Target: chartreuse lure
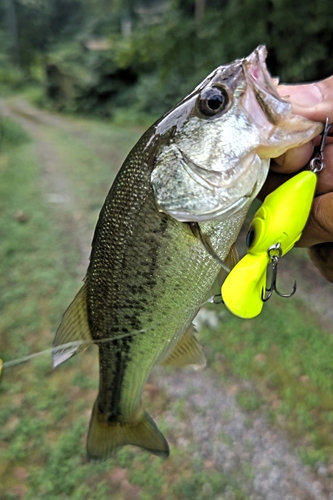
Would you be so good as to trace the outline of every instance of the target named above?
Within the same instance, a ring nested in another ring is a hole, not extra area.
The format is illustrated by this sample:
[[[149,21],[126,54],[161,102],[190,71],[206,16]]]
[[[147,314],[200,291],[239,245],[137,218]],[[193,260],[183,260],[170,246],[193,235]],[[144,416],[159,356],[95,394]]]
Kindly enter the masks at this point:
[[[222,300],[232,313],[242,318],[252,318],[260,314],[264,303],[269,299],[274,291],[282,297],[289,297],[296,292],[296,282],[291,293],[283,295],[276,288],[277,265],[280,257],[286,254],[300,238],[310,213],[315,191],[317,180],[316,174],[324,168],[324,148],[327,137],[333,124],[329,124],[330,119],[327,117],[319,147],[309,166],[309,170],[301,172],[287,181],[266,197],[262,205],[255,215],[247,235],[247,242],[248,252],[236,265],[227,276],[221,288]],[[270,287],[266,289],[267,277],[267,270],[270,263],[272,267],[272,278]]]
[[[232,313],[242,318],[252,318],[260,314],[264,303],[270,296],[274,290],[280,295],[276,288],[276,267],[279,258],[287,253],[293,247],[300,237],[309,215],[314,195],[317,179],[316,174],[312,171],[304,171],[291,178],[266,197],[262,205],[255,215],[247,235],[247,242],[248,252],[236,265],[228,275],[222,286],[221,291],[223,302]],[[270,263],[272,263],[272,288],[266,289],[267,275],[267,270]],[[296,289],[295,285],[293,292],[287,296],[292,295]],[[264,297],[267,291],[269,296]]]

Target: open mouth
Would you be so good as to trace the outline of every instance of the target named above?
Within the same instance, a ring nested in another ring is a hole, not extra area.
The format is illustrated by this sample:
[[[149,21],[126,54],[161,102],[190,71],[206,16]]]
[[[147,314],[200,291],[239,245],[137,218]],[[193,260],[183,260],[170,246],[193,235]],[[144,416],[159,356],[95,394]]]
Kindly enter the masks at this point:
[[[253,85],[260,88],[265,91],[271,94],[280,100],[281,99],[277,91],[276,86],[278,82],[278,79],[272,78],[267,69],[266,64],[267,51],[265,46],[261,45],[256,49],[247,57],[243,61],[244,73],[246,77],[251,79]]]

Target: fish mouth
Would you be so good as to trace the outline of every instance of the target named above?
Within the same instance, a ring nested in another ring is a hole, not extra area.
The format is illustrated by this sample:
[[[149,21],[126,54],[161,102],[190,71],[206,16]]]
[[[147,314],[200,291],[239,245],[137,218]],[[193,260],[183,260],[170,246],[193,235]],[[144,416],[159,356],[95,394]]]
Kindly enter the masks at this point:
[[[267,51],[264,45],[258,47],[246,58],[242,60],[243,69],[243,73],[248,87],[251,91],[247,93],[246,103],[245,106],[253,121],[260,127],[264,127],[273,131],[278,124],[280,127],[287,117],[289,118],[292,110],[292,105],[281,98],[277,90],[278,78],[272,78],[267,69],[266,64]]]
[[[266,66],[267,50],[264,45],[260,45],[247,57],[242,60],[243,69],[244,75],[248,82],[253,87],[259,87],[263,90],[271,94],[283,102],[277,91],[278,78],[272,78]]]
[[[242,60],[243,73],[245,78],[248,91],[243,94],[242,101],[243,110],[247,112],[253,122],[259,130],[265,130],[267,138],[261,137],[261,142],[257,150],[258,154],[263,158],[274,158],[279,156],[292,147],[299,146],[311,140],[322,131],[322,124],[294,114],[291,102],[281,97],[277,90],[278,78],[272,78],[266,66],[267,49],[262,45],[256,48],[250,55]]]

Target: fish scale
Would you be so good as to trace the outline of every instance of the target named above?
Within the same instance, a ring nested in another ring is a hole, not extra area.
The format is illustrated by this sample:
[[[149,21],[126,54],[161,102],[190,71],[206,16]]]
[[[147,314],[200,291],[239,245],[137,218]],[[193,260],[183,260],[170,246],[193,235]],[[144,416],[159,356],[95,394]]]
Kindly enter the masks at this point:
[[[235,242],[249,207],[266,178],[270,158],[281,154],[289,148],[307,142],[320,132],[321,125],[293,115],[290,103],[281,99],[265,65],[266,50],[259,46],[250,56],[219,67],[171,111],[167,113],[146,132],[127,157],[112,186],[101,211],[93,239],[90,262],[84,284],[64,315],[54,341],[54,367],[95,342],[99,345],[100,377],[99,392],[92,412],[87,443],[88,459],[101,461],[126,444],[135,445],[161,456],[169,455],[168,443],[149,414],[142,408],[141,395],[150,372],[158,362],[164,365],[204,367],[205,359],[196,337],[192,321],[221,271],[221,261],[226,269],[236,263]],[[71,345],[72,349],[63,349],[63,344]]]
[[[96,229],[97,246],[92,256],[93,264],[89,268],[86,280],[87,285],[89,309],[99,311],[101,299],[104,309],[113,308],[107,318],[98,316],[94,323],[92,334],[95,339],[115,336],[133,329],[133,323],[127,317],[134,310],[137,330],[150,326],[152,318],[157,326],[152,329],[149,335],[133,336],[131,340],[132,349],[128,346],[123,348],[124,341],[115,341],[112,345],[100,345],[101,382],[99,402],[101,407],[105,407],[111,391],[103,388],[119,385],[125,374],[129,380],[133,377],[139,380],[136,366],[148,365],[146,370],[142,370],[143,376],[139,385],[143,385],[151,369],[168,347],[174,343],[192,320],[197,311],[197,307],[203,300],[212,282],[219,272],[219,267],[192,234],[187,224],[179,222],[164,214],[157,212],[153,193],[150,188],[146,197],[140,198],[140,203],[135,204],[136,209],[132,211],[133,218],[124,218],[117,223],[117,230],[121,234],[126,233],[126,243],[122,245],[121,255],[111,243],[115,236],[109,224],[107,234],[103,224],[101,236]],[[122,195],[118,197],[118,190],[123,190],[123,182],[116,182],[107,199],[100,218],[115,210],[123,211],[122,202]],[[111,351],[122,351],[122,374],[117,373],[117,384],[110,377],[112,355]],[[214,231],[220,236],[227,233],[225,223],[215,223]],[[106,273],[100,268],[100,262],[106,263],[105,247],[110,248],[107,259],[107,267],[113,271]],[[132,408],[119,410],[122,415],[133,413],[133,408],[137,403],[131,395]],[[125,352],[133,363],[133,374],[127,367]],[[221,246],[221,258],[225,257],[229,250]],[[107,295],[100,296],[99,289],[107,290]],[[140,179],[136,179],[136,186],[140,191],[141,174]],[[94,276],[97,276],[99,287],[95,284]],[[131,184],[126,184],[127,189],[131,191]],[[126,173],[131,178],[131,168]],[[137,287],[141,287],[141,293],[137,293]],[[127,394],[125,382],[123,393]],[[151,354],[147,360],[147,349]],[[183,273],[184,261],[187,267]],[[97,298],[93,292],[98,289]],[[141,390],[132,391],[140,394]],[[133,164],[135,170],[135,154]],[[213,227],[209,230],[213,235]],[[168,281],[168,287],[163,286]]]

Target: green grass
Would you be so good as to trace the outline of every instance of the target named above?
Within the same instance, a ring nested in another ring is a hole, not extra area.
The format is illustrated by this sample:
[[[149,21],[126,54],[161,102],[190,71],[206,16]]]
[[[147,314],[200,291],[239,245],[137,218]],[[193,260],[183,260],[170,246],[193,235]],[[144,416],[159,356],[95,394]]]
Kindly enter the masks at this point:
[[[221,326],[215,330],[205,328],[201,333],[201,340],[204,345],[214,346],[214,354],[209,357],[210,365],[224,377],[231,374],[244,380],[250,380],[254,382],[257,391],[241,390],[237,397],[238,402],[247,410],[251,411],[264,407],[273,422],[279,424],[294,440],[304,461],[312,465],[319,461],[331,461],[333,457],[333,367],[332,361],[333,339],[331,333],[322,329],[317,320],[305,306],[295,298],[286,300],[275,297],[266,306],[258,318],[251,320],[240,320],[224,310],[221,314]]]

